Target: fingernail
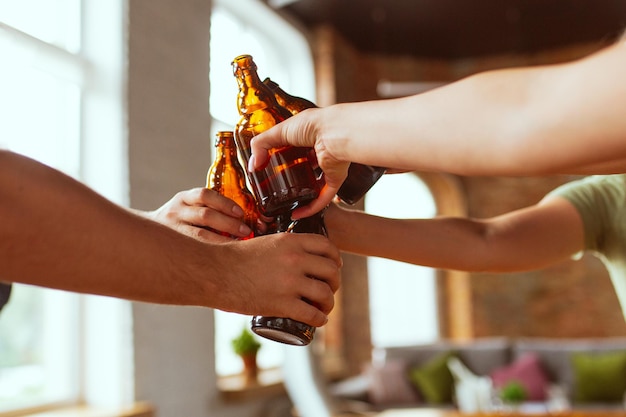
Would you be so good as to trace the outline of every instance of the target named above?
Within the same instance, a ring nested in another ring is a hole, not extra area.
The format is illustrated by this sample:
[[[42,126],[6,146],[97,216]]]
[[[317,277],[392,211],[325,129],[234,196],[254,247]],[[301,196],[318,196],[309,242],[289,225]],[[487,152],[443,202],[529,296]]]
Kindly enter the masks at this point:
[[[255,170],[255,156],[253,155],[252,154],[248,162],[248,166],[247,168],[249,172],[254,172]]]
[[[246,236],[252,233],[252,229],[246,225],[244,224],[242,224],[239,229],[240,233],[244,236]]]
[[[233,215],[234,213],[237,217],[241,217],[245,214],[242,208],[237,205],[234,205],[232,209]]]

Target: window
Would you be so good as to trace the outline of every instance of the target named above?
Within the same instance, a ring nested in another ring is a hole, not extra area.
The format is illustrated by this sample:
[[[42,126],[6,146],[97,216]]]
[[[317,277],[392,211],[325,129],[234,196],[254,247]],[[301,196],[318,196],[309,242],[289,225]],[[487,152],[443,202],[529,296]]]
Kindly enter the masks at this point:
[[[123,134],[122,79],[123,0],[96,2],[81,0],[10,0],[0,2],[0,50],[3,54],[0,69],[0,112],[3,116],[0,125],[0,146],[36,159],[84,182],[118,203],[125,203],[125,159],[121,152],[125,139]],[[4,411],[91,401],[106,401],[124,396],[118,387],[120,378],[113,381],[110,377],[121,372],[116,362],[128,367],[123,345],[128,327],[125,302],[16,284],[10,301],[0,315],[0,414]],[[108,399],[90,387],[93,379],[98,379],[98,389],[108,390]],[[97,336],[88,331],[98,327]],[[108,172],[120,172],[112,177]]]
[[[257,64],[260,78],[270,77],[291,94],[314,99],[314,84],[313,63],[308,45],[302,35],[260,1],[252,0],[233,2],[229,0],[215,0],[211,21],[210,68],[210,112],[212,120],[212,138],[217,130],[233,130],[239,118],[236,106],[237,85],[232,73],[231,63],[234,57],[243,54],[251,54]],[[230,375],[238,373],[243,369],[240,359],[232,352],[230,340],[236,337],[244,327],[249,328],[251,317],[219,311],[215,311],[215,334],[216,366],[218,375]],[[282,363],[283,346],[275,342],[260,339],[263,346],[259,352],[258,362],[261,368],[276,367]]]
[[[370,312],[372,342],[375,347],[406,345],[433,341],[438,338],[438,328],[435,277],[433,269],[376,257],[368,257]],[[383,176],[365,197],[365,209],[368,213],[393,218],[428,218],[435,216],[436,210],[433,199],[426,185],[413,172]]]

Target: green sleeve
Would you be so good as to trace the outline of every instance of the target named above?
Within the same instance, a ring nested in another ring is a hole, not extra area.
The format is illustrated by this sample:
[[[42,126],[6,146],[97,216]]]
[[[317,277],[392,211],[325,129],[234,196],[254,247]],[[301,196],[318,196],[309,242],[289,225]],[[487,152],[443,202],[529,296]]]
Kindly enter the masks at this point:
[[[602,252],[607,235],[615,232],[615,222],[624,207],[626,196],[626,175],[608,175],[606,176],[591,176],[565,184],[548,194],[552,196],[559,196],[566,199],[573,204],[581,216],[584,226],[585,250]]]

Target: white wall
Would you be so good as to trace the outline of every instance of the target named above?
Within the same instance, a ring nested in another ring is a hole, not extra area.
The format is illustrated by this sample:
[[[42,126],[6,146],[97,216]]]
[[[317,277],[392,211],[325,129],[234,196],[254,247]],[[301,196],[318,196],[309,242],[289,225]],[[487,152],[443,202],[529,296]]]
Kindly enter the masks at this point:
[[[128,0],[129,31],[128,70],[128,109],[130,204],[134,208],[151,209],[159,206],[178,191],[202,185],[211,159],[210,148],[208,102],[209,27],[211,0]],[[135,390],[137,399],[150,401],[157,407],[157,417],[262,416],[264,409],[271,407],[266,399],[241,405],[221,404],[216,385],[214,355],[213,315],[210,309],[164,306],[137,303],[133,305],[134,336]]]

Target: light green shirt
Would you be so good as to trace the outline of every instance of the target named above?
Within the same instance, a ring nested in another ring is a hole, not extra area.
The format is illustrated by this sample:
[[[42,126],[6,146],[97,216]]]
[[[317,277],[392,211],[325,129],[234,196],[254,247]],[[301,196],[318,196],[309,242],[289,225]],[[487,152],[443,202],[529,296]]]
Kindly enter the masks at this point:
[[[584,225],[585,250],[595,253],[603,262],[607,268],[621,306],[623,314],[626,320],[626,174],[613,175],[592,176],[565,184],[550,193],[564,198],[571,202],[581,215]]]

